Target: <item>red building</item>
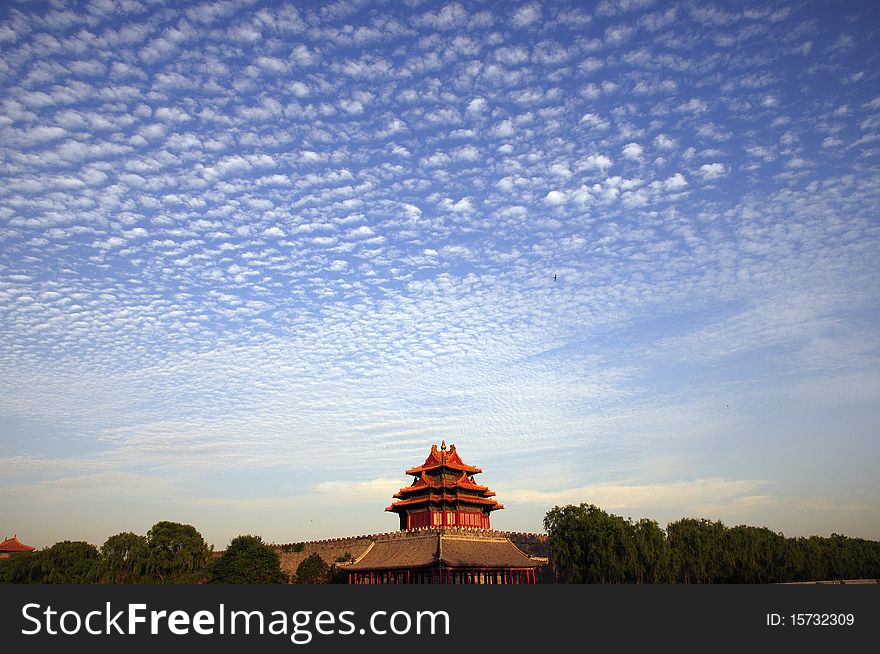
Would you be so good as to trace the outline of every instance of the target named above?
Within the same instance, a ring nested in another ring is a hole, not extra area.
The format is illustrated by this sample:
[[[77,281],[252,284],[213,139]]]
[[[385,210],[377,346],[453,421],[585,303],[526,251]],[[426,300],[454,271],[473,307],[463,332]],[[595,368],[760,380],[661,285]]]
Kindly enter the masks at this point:
[[[452,444],[448,450],[444,441],[438,449],[435,444],[423,465],[405,471],[415,479],[411,485],[393,495],[398,500],[385,509],[400,516],[400,532],[377,535],[365,551],[347,566],[349,584],[443,583],[476,584],[536,584],[535,569],[547,560],[530,557],[517,547],[504,533],[490,530],[490,513],[504,507],[493,499],[495,493],[473,480],[482,470],[464,463]]]
[[[7,558],[12,554],[23,552],[30,552],[35,551],[36,548],[23,544],[17,538],[15,534],[12,538],[8,538],[0,542],[0,558]]]
[[[490,528],[490,512],[505,508],[493,499],[495,493],[474,481],[473,475],[482,473],[481,469],[465,464],[456,451],[455,445],[451,445],[448,451],[444,440],[439,449],[433,444],[430,454],[422,465],[405,471],[415,478],[411,485],[402,489],[392,497],[400,498],[385,510],[399,513],[401,530],[425,527],[456,526]]]

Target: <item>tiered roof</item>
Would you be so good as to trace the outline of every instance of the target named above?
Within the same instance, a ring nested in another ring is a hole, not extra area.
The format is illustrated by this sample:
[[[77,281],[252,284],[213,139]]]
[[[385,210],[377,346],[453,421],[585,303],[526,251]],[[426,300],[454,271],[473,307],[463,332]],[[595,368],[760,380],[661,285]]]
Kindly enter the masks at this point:
[[[509,539],[486,530],[472,530],[452,528],[440,528],[382,534],[352,565],[345,568],[352,570],[374,570],[415,569],[437,565],[461,568],[497,569],[508,568],[535,568],[545,560],[531,558],[514,545]]]
[[[7,553],[30,552],[35,550],[37,548],[21,543],[17,538],[17,534],[12,537],[4,540],[0,543],[0,553]]]
[[[431,451],[423,465],[406,471],[406,474],[417,476],[425,472],[430,472],[445,467],[454,470],[458,470],[472,474],[482,473],[482,469],[464,464],[457,452],[454,444],[451,445],[448,451],[444,439],[439,450],[436,445],[432,445]]]
[[[454,443],[448,449],[444,440],[439,448],[434,444],[424,463],[420,466],[409,469],[405,473],[416,477],[411,485],[401,489],[392,496],[399,499],[385,510],[400,513],[420,507],[433,507],[445,510],[466,507],[484,513],[505,508],[493,499],[495,493],[488,488],[475,482],[473,475],[481,473],[481,469],[464,463],[457,452]]]

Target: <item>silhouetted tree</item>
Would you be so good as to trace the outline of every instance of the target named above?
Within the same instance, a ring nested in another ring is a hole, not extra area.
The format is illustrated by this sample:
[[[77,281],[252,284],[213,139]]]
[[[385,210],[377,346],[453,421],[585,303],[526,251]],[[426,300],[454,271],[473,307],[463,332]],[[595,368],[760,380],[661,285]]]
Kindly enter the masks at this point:
[[[313,553],[301,562],[297,568],[295,578],[296,583],[301,584],[325,584],[330,582],[330,569],[327,563],[317,553]]]
[[[261,538],[257,536],[247,535],[234,538],[227,549],[214,563],[211,573],[210,583],[258,584],[286,583],[288,579],[281,569],[279,556],[274,549],[263,542]]]

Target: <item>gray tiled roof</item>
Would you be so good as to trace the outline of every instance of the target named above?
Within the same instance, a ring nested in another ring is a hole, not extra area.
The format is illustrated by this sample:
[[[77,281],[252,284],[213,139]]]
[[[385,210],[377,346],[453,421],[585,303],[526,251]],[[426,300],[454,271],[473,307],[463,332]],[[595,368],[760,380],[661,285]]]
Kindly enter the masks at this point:
[[[493,537],[477,530],[470,533],[447,533],[442,530],[426,530],[413,532],[401,532],[378,537],[371,547],[350,566],[344,566],[351,570],[379,570],[427,567],[441,563],[447,566],[459,568],[530,568],[539,566],[539,562],[531,559],[506,538]]]

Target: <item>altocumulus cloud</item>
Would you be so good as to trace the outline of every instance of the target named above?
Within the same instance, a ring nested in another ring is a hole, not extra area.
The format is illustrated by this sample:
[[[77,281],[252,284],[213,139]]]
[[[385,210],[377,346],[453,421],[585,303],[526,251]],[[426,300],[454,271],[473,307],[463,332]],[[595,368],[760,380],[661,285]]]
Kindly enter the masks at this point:
[[[486,483],[511,490],[498,526],[537,529],[540,502],[581,500],[648,513],[661,502],[671,512],[735,506],[744,520],[770,521],[793,531],[851,531],[880,538],[875,473],[865,464],[879,455],[870,417],[877,415],[878,333],[878,151],[880,104],[870,58],[877,50],[877,8],[820,3],[791,9],[640,2],[478,4],[440,1],[390,7],[309,3],[109,3],[85,0],[62,8],[54,3],[6,3],[0,11],[0,249],[0,422],[5,456],[0,486],[23,502],[10,519],[44,539],[79,536],[99,540],[115,529],[99,516],[58,511],[57,530],[33,522],[34,508],[70,493],[87,505],[123,488],[132,530],[144,530],[166,497],[188,497],[190,508],[223,506],[271,540],[296,538],[260,508],[284,507],[305,525],[311,506],[337,512],[310,535],[340,535],[351,521],[381,529],[382,494],[441,437],[458,442],[466,458],[487,469]],[[814,499],[860,497],[850,523],[834,517]],[[355,512],[337,507],[343,496],[375,499],[377,527]],[[219,518],[204,527],[219,542],[237,529]],[[773,470],[765,463],[784,454],[789,466]],[[653,466],[660,452],[671,455],[662,469]],[[536,465],[544,477],[522,479]],[[569,491],[550,491],[558,477]],[[830,415],[848,416],[843,430]]]

